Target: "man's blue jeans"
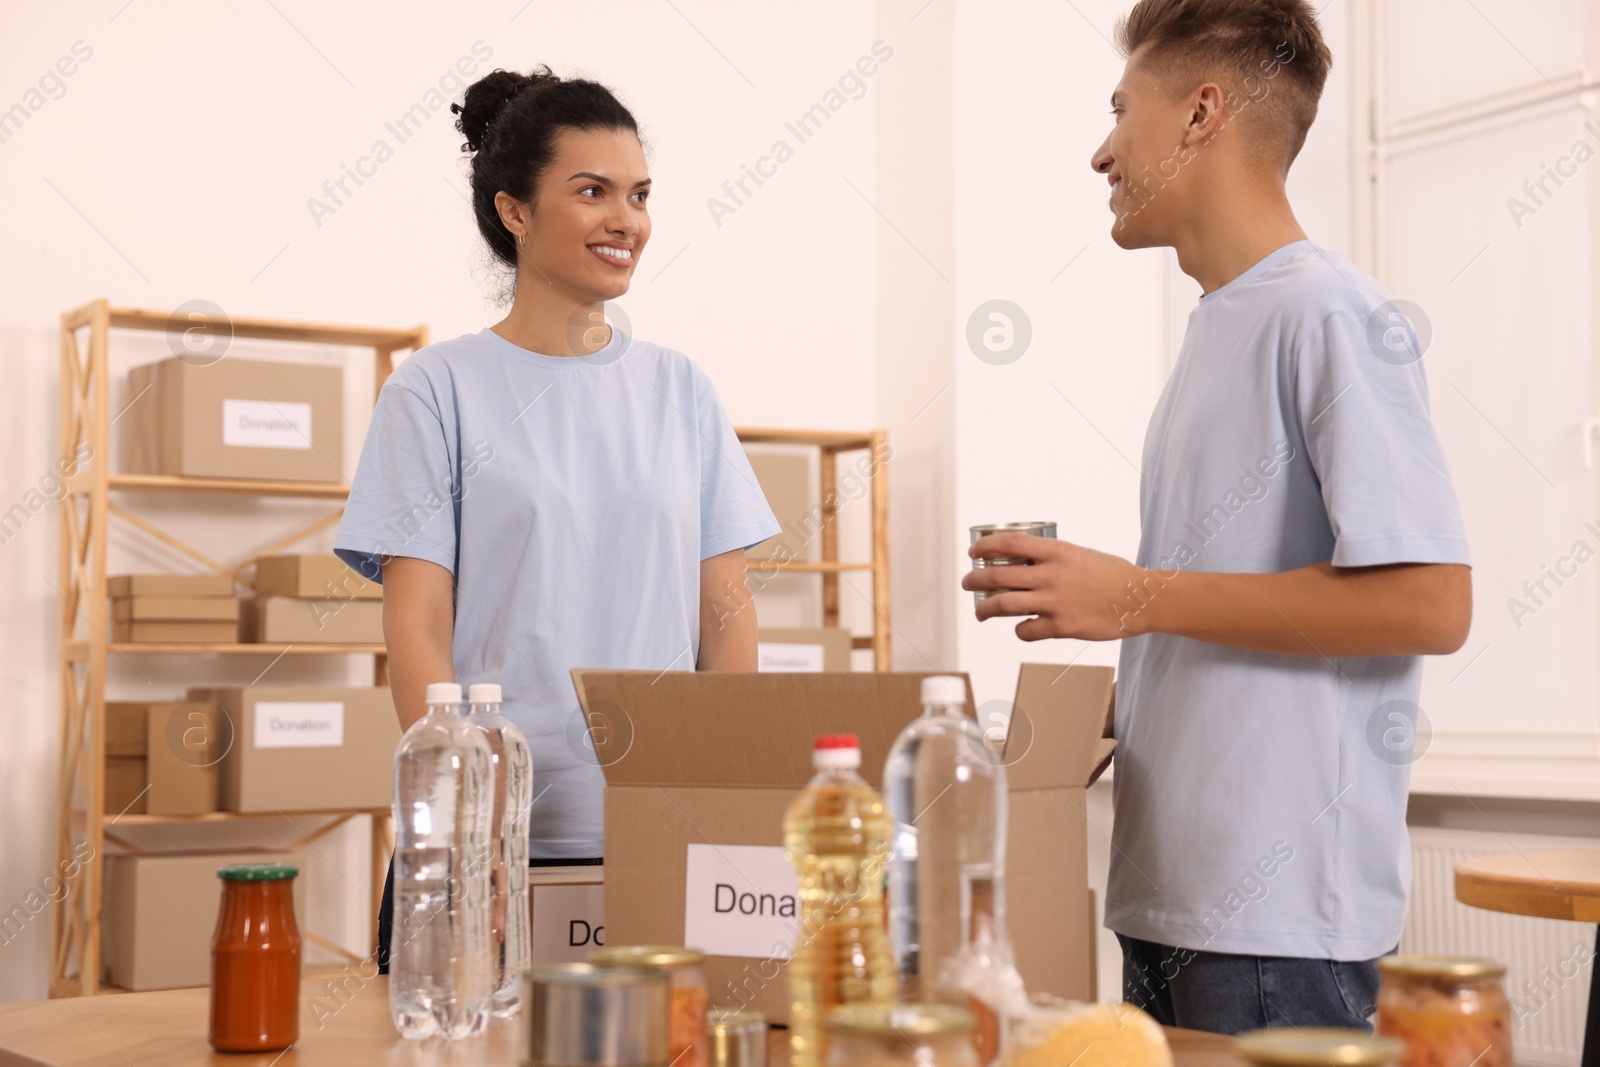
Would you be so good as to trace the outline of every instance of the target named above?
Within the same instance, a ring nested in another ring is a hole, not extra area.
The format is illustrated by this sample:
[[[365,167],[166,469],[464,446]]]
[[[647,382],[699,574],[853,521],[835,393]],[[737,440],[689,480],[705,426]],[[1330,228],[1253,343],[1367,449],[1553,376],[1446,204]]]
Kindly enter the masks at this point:
[[[1170,947],[1117,934],[1123,950],[1123,992],[1125,1000],[1145,1010],[1162,1024],[1231,1035],[1267,1026],[1324,1026],[1372,1030],[1368,1019],[1374,1013],[1379,981],[1375,960],[1347,962],[1305,958],[1234,955]]]

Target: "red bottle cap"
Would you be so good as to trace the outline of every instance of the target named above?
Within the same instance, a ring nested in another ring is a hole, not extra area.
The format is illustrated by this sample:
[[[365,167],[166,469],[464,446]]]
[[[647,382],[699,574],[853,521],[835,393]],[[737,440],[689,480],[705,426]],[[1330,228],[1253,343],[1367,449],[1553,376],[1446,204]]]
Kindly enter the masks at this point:
[[[859,741],[857,735],[851,734],[826,734],[817,736],[814,747],[816,750],[833,749],[859,749]]]

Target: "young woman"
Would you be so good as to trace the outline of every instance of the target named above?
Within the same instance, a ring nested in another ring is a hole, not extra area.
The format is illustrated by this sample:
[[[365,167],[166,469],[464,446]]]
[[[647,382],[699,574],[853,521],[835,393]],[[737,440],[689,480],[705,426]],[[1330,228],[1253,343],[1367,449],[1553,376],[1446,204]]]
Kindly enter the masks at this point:
[[[604,323],[603,304],[624,294],[650,235],[649,178],[634,116],[604,87],[588,80],[562,80],[541,66],[528,76],[497,69],[471,86],[454,110],[472,160],[473,203],[478,228],[493,254],[514,272],[513,306],[497,325],[426,347],[402,363],[381,390],[336,542],[341,559],[385,586],[384,625],[393,695],[402,730],[424,715],[424,687],[433,681],[500,682],[505,712],[526,734],[535,762],[529,852],[533,864],[600,862],[603,781],[568,674],[571,668],[755,670],[756,621],[746,585],[743,551],[780,531],[706,374],[685,355],[636,339]],[[380,966],[386,969],[393,885],[389,885],[380,922]]]

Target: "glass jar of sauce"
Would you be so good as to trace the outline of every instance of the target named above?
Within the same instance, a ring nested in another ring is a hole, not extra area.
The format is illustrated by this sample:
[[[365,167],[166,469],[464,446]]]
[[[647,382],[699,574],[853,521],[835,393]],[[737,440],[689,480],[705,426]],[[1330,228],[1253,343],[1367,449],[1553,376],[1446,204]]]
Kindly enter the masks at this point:
[[[1245,1062],[1262,1067],[1390,1067],[1400,1063],[1406,1046],[1400,1041],[1354,1029],[1282,1027],[1257,1030],[1242,1034],[1236,1039],[1235,1050]]]
[[[292,889],[298,868],[280,864],[241,864],[218,869],[223,894],[213,937],[209,1040],[217,1051],[273,1051],[287,1048],[298,1040],[302,941],[296,924]]]
[[[1501,983],[1507,966],[1491,959],[1427,956],[1385,956],[1376,963],[1383,979],[1377,1002],[1379,1033],[1401,1039],[1408,1047],[1401,1064],[1410,1067],[1513,1067],[1510,1006]]]
[[[831,1036],[827,1067],[982,1067],[973,1043],[974,1017],[963,1008],[940,1004],[904,1004],[883,1011],[873,1005],[859,1004],[834,1009],[825,1018],[825,1028]]]
[[[595,967],[645,967],[666,970],[671,978],[670,1021],[669,1029],[670,1053],[674,1067],[707,1067],[707,1013],[709,1005],[709,987],[703,967],[704,956],[701,950],[676,946],[612,946],[593,951],[588,962]]]

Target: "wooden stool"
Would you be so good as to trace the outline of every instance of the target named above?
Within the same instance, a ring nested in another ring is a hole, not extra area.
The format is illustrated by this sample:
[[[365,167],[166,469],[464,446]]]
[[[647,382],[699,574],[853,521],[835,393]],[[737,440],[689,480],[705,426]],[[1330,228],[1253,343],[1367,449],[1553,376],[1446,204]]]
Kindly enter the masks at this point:
[[[1498,854],[1465,861],[1455,868],[1455,890],[1458,901],[1472,906],[1519,915],[1600,924],[1600,849],[1574,849]],[[1600,1067],[1600,967],[1591,962],[1591,978],[1581,1067]],[[1597,930],[1596,953],[1600,958],[1600,930]]]

